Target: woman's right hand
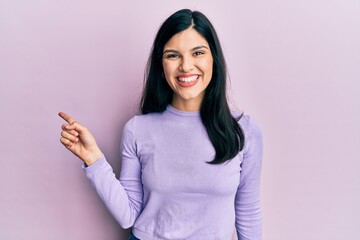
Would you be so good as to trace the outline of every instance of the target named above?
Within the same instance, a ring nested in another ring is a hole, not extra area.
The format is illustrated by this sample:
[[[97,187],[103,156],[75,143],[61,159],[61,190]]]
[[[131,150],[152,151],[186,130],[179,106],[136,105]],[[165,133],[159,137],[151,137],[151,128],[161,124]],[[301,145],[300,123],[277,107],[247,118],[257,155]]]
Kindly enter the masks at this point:
[[[65,113],[61,112],[60,111],[59,116],[67,122],[67,124],[63,124],[61,128],[62,128],[60,142],[70,151],[75,155],[81,159],[87,166],[89,166],[99,159],[103,154],[99,148],[97,144],[95,139],[89,130],[84,126],[77,122],[71,117]]]

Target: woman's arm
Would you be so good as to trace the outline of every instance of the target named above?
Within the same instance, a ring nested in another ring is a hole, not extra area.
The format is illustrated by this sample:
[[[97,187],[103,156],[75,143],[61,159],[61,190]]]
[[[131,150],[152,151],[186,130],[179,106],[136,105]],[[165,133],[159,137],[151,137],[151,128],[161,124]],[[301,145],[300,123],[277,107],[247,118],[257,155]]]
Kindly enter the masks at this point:
[[[121,147],[122,151],[122,161],[121,182],[117,179],[110,164],[107,162],[105,157],[97,146],[95,139],[87,128],[76,122],[69,116],[63,113],[58,114],[65,119],[71,125],[65,124],[61,127],[63,128],[61,142],[65,146],[85,163],[84,170],[87,177],[110,212],[123,228],[128,228],[132,226],[140,213],[142,206],[142,197],[143,193],[141,181],[140,168],[140,164],[135,152],[135,143],[132,134],[131,124],[127,124],[123,131]]]
[[[141,178],[141,166],[136,153],[136,145],[133,137],[132,120],[130,120],[125,126],[123,130],[121,143],[122,165],[121,169],[120,180],[116,179],[112,169],[108,162],[103,158],[89,167],[85,168],[86,175],[109,210],[123,228],[128,228],[132,226],[139,215],[140,215],[142,208],[143,190]]]
[[[243,156],[244,158],[241,167],[240,182],[235,200],[236,220],[236,226],[238,239],[243,240],[260,240],[262,232],[262,220],[260,202],[260,179],[262,159],[263,140],[261,131],[255,123],[249,119],[248,128],[248,132]]]

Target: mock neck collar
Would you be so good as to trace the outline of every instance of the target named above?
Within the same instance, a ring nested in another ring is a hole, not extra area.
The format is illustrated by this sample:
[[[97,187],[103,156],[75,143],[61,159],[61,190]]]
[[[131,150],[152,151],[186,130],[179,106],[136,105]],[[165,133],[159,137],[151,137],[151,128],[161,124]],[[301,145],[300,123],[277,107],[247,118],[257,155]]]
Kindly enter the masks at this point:
[[[169,112],[176,115],[187,117],[195,117],[200,116],[200,111],[196,111],[192,112],[188,111],[183,111],[175,108],[169,104],[166,109]]]

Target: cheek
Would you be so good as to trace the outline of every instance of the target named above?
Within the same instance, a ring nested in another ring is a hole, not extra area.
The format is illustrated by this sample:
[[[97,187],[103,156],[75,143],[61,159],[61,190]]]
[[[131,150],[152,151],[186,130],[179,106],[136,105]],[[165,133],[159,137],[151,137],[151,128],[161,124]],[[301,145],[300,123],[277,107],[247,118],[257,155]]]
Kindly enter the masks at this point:
[[[175,68],[174,64],[168,63],[163,63],[163,69],[165,76],[165,77],[169,78],[167,77],[171,77],[172,73],[173,73]]]
[[[163,63],[163,71],[165,80],[172,90],[174,90],[174,81],[172,77],[173,73],[173,64],[165,63]]]
[[[205,76],[206,74],[206,78],[210,80],[212,78],[213,68],[213,63],[212,58],[211,60],[207,60],[203,62],[202,61],[201,67],[204,74]]]

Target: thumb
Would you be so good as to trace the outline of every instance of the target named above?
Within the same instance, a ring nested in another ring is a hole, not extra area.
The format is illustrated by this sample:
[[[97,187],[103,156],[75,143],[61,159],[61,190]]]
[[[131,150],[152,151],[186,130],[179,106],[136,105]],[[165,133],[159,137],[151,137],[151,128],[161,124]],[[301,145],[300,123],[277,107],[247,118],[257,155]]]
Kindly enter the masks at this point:
[[[66,129],[69,130],[76,130],[80,135],[83,134],[88,131],[86,127],[75,121],[73,122],[69,125],[66,126]]]

